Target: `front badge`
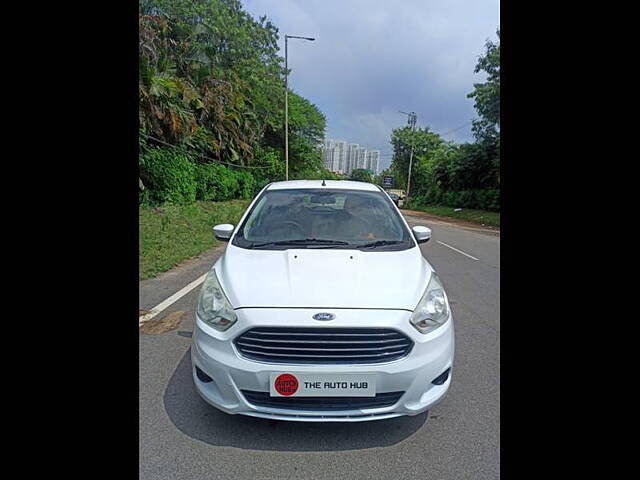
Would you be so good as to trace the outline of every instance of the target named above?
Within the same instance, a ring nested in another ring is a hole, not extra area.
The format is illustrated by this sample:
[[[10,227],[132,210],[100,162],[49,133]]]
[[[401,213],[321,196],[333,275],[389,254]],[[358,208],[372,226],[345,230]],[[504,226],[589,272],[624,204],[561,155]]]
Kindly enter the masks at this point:
[[[321,313],[314,314],[312,318],[319,321],[327,321],[335,319],[335,315],[331,313],[323,312],[319,312]]]
[[[289,396],[295,394],[298,389],[299,385],[298,380],[295,375],[290,374],[286,373],[280,375],[275,379],[274,383],[274,387],[277,393],[283,396]]]

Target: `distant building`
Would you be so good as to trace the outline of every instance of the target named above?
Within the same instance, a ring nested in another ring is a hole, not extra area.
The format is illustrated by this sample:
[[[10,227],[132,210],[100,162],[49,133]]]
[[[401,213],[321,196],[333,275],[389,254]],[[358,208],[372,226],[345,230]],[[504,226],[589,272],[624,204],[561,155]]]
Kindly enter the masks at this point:
[[[333,140],[329,139],[325,139],[323,143],[322,154],[323,161],[324,165],[328,170],[333,171],[334,157],[334,144]]]
[[[347,152],[347,142],[343,141],[336,141],[334,144],[334,171],[340,174],[346,173]]]
[[[365,169],[366,167],[366,163],[367,149],[363,147],[359,147],[357,150],[357,159],[355,168],[360,169]]]
[[[366,168],[370,170],[375,174],[378,174],[379,170],[380,154],[380,150],[367,151],[366,164]]]
[[[357,159],[357,149],[359,148],[359,144],[356,143],[352,143],[348,145],[346,172],[349,175],[355,167]]]
[[[368,151],[367,148],[356,143],[349,143],[341,140],[325,139],[321,145],[322,153],[322,157],[325,168],[336,173],[349,175],[355,169],[366,169],[371,170],[375,175],[380,171],[380,151],[376,150]]]

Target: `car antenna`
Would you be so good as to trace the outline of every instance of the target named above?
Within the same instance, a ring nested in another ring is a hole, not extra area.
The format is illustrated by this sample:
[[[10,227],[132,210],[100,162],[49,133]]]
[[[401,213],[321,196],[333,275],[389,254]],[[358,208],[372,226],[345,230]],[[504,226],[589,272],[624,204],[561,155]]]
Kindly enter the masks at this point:
[[[325,180],[323,178],[322,185],[322,186],[326,186]]]

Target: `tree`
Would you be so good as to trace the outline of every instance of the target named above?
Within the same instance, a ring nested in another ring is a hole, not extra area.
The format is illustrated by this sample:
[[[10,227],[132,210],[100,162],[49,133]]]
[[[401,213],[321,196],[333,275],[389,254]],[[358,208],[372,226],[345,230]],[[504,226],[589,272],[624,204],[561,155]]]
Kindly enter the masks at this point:
[[[429,158],[444,142],[438,134],[431,132],[428,127],[415,129],[417,130],[413,131],[407,126],[402,128],[394,129],[391,136],[391,141],[393,148],[393,157],[391,168],[399,188],[406,188],[408,175],[411,148],[413,145],[412,190],[419,188],[420,182],[415,176],[416,164],[420,158],[425,159]]]
[[[326,124],[326,118],[318,107],[299,95],[289,91],[289,174],[291,179],[316,178],[318,174],[322,172],[323,166],[321,151],[319,147],[325,134]],[[284,123],[280,122],[276,127],[269,127],[264,138],[264,144],[282,151],[282,159],[284,163]],[[284,104],[279,118],[284,119]]]
[[[500,31],[497,29],[498,42],[494,44],[491,40],[487,40],[485,46],[485,54],[479,58],[473,73],[479,73],[483,70],[487,75],[487,80],[483,83],[478,83],[474,84],[474,90],[466,96],[474,99],[474,106],[480,117],[480,119],[473,121],[473,129],[476,139],[482,142],[487,141],[495,141],[499,138],[500,116]]]
[[[399,188],[406,188],[411,145],[414,149],[411,182],[411,197],[413,202],[429,204],[463,204],[468,207],[499,209],[500,141],[500,49],[499,40],[500,34],[498,29],[498,43],[487,41],[485,54],[480,57],[475,68],[475,74],[483,71],[487,73],[486,82],[474,84],[474,91],[467,96],[474,99],[479,118],[473,122],[475,142],[459,145],[452,142],[447,142],[427,128],[413,131],[408,127],[393,130],[391,140],[394,150],[393,162],[387,173],[394,177]]]
[[[241,166],[257,166],[266,168],[251,171],[259,185],[270,180],[280,180],[284,171],[284,61],[278,50],[278,29],[265,17],[255,19],[243,9],[240,0],[141,0],[139,4],[139,120],[142,138],[147,138],[150,147],[164,149],[170,144],[187,153],[191,161],[197,163],[225,162]],[[325,175],[318,146],[324,135],[326,120],[319,108],[300,95],[290,92],[289,119],[290,177],[297,178]]]
[[[354,169],[351,173],[349,179],[351,180],[363,182],[371,183],[373,182],[373,178],[369,170],[365,169]]]
[[[474,84],[474,91],[468,94],[468,98],[475,98],[474,106],[480,118],[473,122],[473,130],[477,145],[484,150],[480,155],[488,164],[483,168],[490,171],[487,175],[491,178],[490,183],[499,187],[500,173],[500,39],[500,32],[498,28],[497,33],[498,39],[497,44],[487,39],[485,54],[480,57],[474,71],[476,73],[483,71],[487,73],[487,80],[483,83]]]
[[[257,22],[241,8],[241,4],[235,0],[186,1],[182,0],[143,0],[140,6],[139,29],[139,61],[140,125],[145,132],[163,141],[174,144],[189,140],[194,133],[200,131],[200,147],[206,146],[206,155],[239,164],[246,164],[252,159],[254,146],[259,142],[270,118],[277,115],[277,96],[275,90],[284,91],[280,80],[284,71],[277,53],[277,29],[263,19]],[[271,99],[267,109],[264,99]]]

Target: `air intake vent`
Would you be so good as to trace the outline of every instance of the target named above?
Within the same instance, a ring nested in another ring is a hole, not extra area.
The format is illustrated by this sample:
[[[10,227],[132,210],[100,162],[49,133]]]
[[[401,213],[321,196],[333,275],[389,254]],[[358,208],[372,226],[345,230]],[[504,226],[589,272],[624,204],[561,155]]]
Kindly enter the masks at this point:
[[[248,402],[256,406],[263,407],[285,409],[313,411],[340,411],[388,407],[396,404],[404,392],[398,392],[380,393],[373,397],[270,397],[269,392],[260,392],[241,390],[242,393]]]
[[[286,364],[358,364],[381,363],[398,359],[407,355],[413,346],[412,340],[396,330],[381,328],[327,328],[279,327],[256,327],[245,332],[235,339],[235,345],[243,357],[264,362]]]

